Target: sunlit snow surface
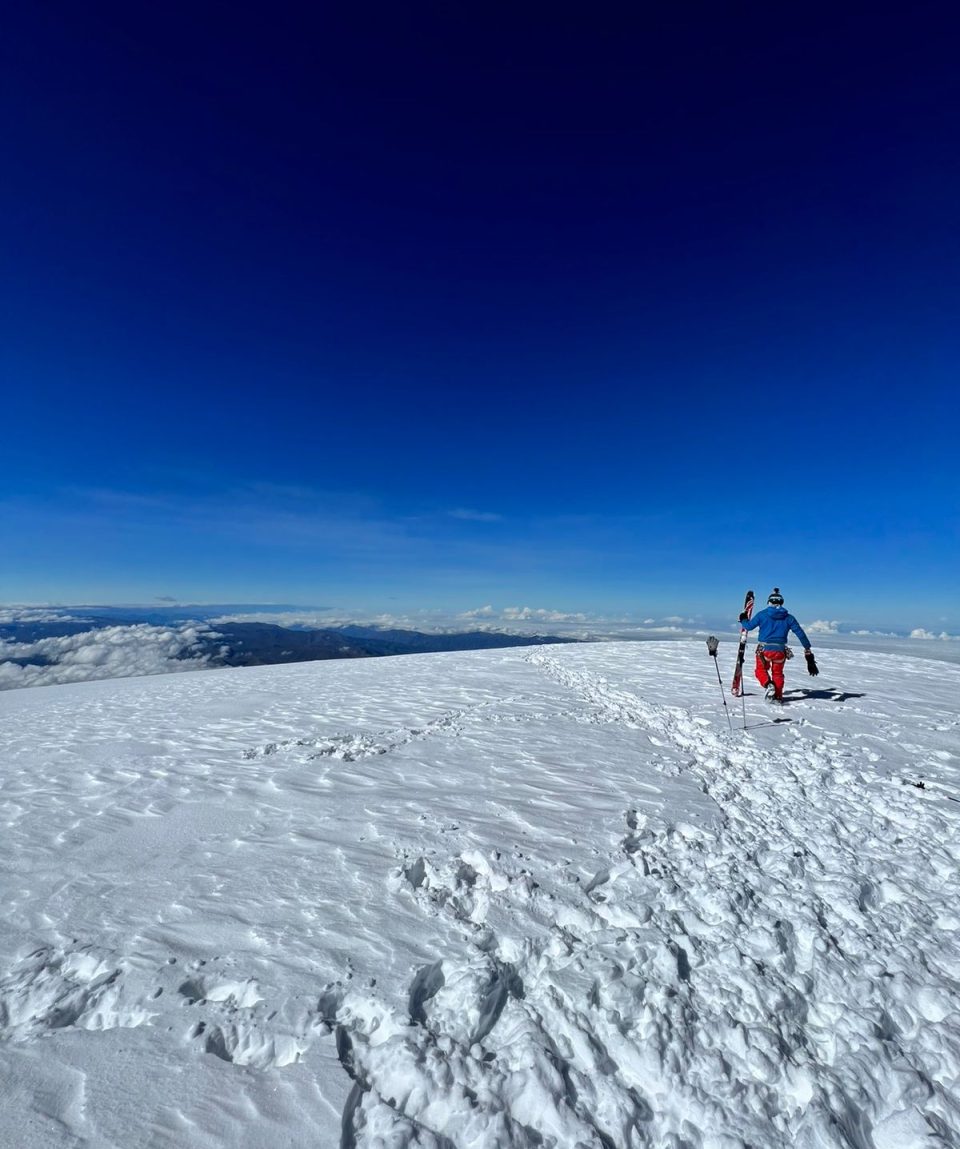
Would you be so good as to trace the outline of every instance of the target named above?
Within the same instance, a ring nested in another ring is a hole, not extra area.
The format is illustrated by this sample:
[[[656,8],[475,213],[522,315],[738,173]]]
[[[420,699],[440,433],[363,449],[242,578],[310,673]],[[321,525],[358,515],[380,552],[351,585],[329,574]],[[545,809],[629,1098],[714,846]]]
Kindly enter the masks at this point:
[[[728,699],[735,728],[729,732],[714,668],[701,642],[550,647],[307,664],[83,684],[0,694],[0,843],[4,913],[0,931],[0,1145],[112,1147],[500,1147],[840,1147],[890,1149],[957,1144],[960,1139],[960,719],[960,667],[850,650],[822,652],[820,679],[789,666],[790,705],[772,712],[751,680],[745,734],[739,700]],[[724,679],[732,668],[733,644],[721,646]]]

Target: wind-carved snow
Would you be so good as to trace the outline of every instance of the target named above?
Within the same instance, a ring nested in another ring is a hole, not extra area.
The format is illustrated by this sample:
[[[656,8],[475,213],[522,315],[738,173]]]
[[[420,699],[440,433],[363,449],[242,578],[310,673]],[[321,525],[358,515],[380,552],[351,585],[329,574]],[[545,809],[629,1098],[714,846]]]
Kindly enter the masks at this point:
[[[411,1028],[382,1041],[350,1044],[349,1065],[361,1088],[348,1121],[354,1142],[401,1127],[409,1144],[582,1144],[586,1145],[907,1144],[906,1138],[949,1137],[959,1115],[951,1092],[960,1062],[960,1029],[933,1028],[960,1006],[960,953],[949,948],[918,955],[916,943],[940,926],[957,930],[957,851],[939,843],[954,837],[952,825],[922,804],[905,805],[901,795],[871,789],[837,737],[785,754],[751,749],[750,761],[679,708],[651,705],[595,676],[570,670],[556,657],[538,653],[528,660],[589,704],[584,720],[625,724],[650,731],[694,756],[688,764],[725,813],[722,828],[711,833],[683,824],[655,830],[630,813],[621,856],[584,886],[581,899],[547,906],[527,874],[508,877],[487,864],[478,870],[462,857],[443,870],[403,872],[428,912],[452,913],[476,938],[465,964],[439,963],[418,974]],[[491,896],[514,918],[555,919],[555,937],[524,946],[485,927]],[[921,865],[906,890],[896,844],[906,837],[919,848]],[[474,1029],[474,1017],[494,1020]]]
[[[569,1146],[731,1149],[751,1145],[879,1149],[960,1144],[960,787],[960,725],[952,708],[960,672],[911,660],[831,652],[811,697],[795,687],[777,726],[755,691],[746,699],[749,730],[728,731],[708,664],[691,645],[619,645],[414,657],[366,666],[325,664],[204,675],[201,680],[50,689],[50,707],[21,703],[5,734],[0,812],[10,893],[0,981],[0,1066],[43,1125],[17,1141],[29,1147],[92,1140],[125,1117],[96,1092],[113,1065],[144,1066],[138,1104],[149,1108],[153,1145]],[[57,1063],[65,1088],[52,1092],[47,1075]]]

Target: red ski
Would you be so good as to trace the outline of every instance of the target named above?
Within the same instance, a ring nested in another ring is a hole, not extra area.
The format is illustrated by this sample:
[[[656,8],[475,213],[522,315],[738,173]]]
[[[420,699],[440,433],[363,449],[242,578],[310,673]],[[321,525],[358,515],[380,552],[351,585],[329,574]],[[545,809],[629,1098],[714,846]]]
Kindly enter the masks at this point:
[[[735,696],[742,696],[742,676],[747,635],[746,629],[741,628],[740,638],[736,664],[731,689],[731,693]],[[751,589],[746,592],[743,610],[749,620],[752,615],[754,603],[754,593]]]

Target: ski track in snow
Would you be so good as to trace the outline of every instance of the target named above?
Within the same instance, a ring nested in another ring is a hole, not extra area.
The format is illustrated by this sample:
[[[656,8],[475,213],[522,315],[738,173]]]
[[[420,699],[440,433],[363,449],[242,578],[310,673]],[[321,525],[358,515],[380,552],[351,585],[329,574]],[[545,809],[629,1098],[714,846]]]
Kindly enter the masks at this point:
[[[200,786],[248,789],[261,802],[240,832],[227,814],[196,805],[176,807],[167,780],[130,777],[130,800],[102,812],[94,835],[81,820],[61,836],[94,876],[124,834],[160,851],[151,822],[195,850],[198,896],[228,897],[226,882],[203,869],[215,842],[252,843],[267,854],[288,838],[305,842],[303,857],[291,853],[295,904],[302,902],[320,844],[285,810],[275,830],[263,796],[275,791],[309,799],[328,794],[336,770],[447,738],[480,740],[496,727],[552,723],[576,746],[578,728],[637,733],[651,766],[700,790],[719,812],[711,822],[659,817],[630,796],[605,852],[594,846],[585,860],[571,839],[566,860],[549,864],[530,848],[484,848],[473,841],[444,855],[435,845],[461,833],[448,808],[421,817],[441,835],[428,850],[398,836],[383,893],[397,913],[419,919],[425,953],[434,933],[442,955],[416,969],[401,995],[382,992],[375,977],[355,977],[348,947],[326,956],[322,971],[341,960],[341,973],[309,987],[310,961],[290,954],[300,993],[272,975],[279,935],[252,920],[262,957],[229,951],[184,959],[176,919],[99,939],[62,937],[22,951],[0,977],[0,1054],[68,1033],[165,1029],[187,1058],[205,1055],[253,1073],[293,1072],[335,1055],[346,1074],[339,1137],[342,1149],[530,1146],[701,1149],[785,1146],[878,1149],[960,1145],[960,900],[958,812],[949,784],[931,780],[921,790],[876,770],[884,741],[902,738],[898,720],[859,702],[864,728],[853,736],[814,725],[815,702],[787,709],[794,724],[733,734],[690,706],[662,704],[607,679],[604,660],[622,669],[607,649],[544,648],[513,658],[529,689],[446,708],[419,723],[305,734],[236,747],[234,774],[196,775]],[[57,1133],[29,1144],[82,1144],[89,1131],[80,1087],[56,1100]],[[957,722],[948,719],[930,730],[935,746],[904,743],[904,753],[946,761],[955,757]],[[497,809],[508,824],[535,829],[536,807],[563,803],[560,790],[531,799],[531,810]],[[49,877],[47,912],[86,894],[82,874],[64,882]],[[0,823],[16,828],[28,796],[16,777],[0,804]],[[193,1144],[175,1125],[154,1129],[150,1145]],[[53,765],[40,781],[55,808],[66,788]],[[8,863],[14,907],[25,907],[28,880]],[[570,785],[581,786],[602,763],[585,760]],[[344,774],[359,788],[377,789],[380,775]],[[860,696],[834,692],[841,707]]]

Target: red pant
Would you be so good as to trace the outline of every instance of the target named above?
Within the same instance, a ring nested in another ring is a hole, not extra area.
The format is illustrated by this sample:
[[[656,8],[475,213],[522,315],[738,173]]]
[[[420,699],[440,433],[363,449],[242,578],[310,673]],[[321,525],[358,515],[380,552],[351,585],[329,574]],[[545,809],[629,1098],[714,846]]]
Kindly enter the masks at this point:
[[[757,650],[755,674],[761,686],[766,687],[771,677],[775,688],[775,694],[778,699],[782,697],[784,686],[784,667],[786,656],[784,651],[772,650]]]

